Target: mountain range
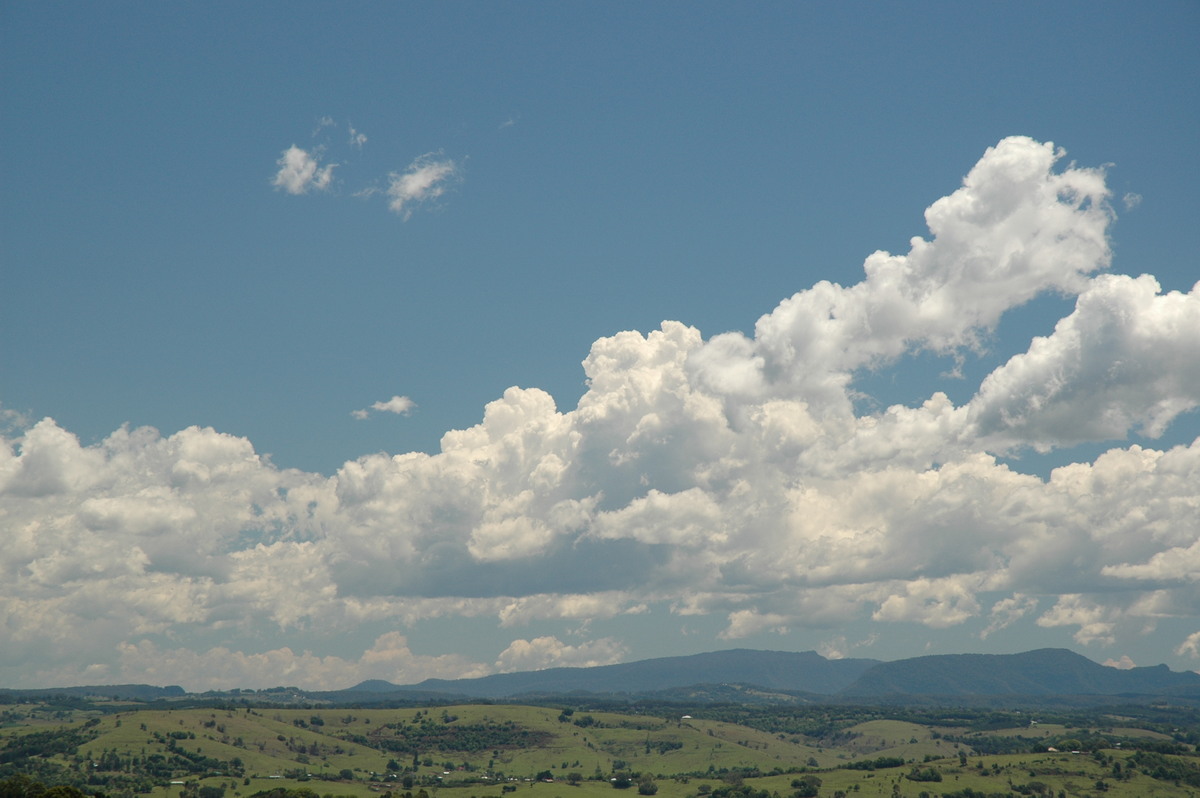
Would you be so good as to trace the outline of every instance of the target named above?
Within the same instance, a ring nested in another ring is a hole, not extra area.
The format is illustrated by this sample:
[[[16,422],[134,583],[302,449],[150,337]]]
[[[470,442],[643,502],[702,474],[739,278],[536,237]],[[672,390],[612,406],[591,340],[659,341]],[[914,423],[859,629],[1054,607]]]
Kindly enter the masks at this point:
[[[611,694],[643,694],[695,685],[741,684],[774,690],[821,694],[836,693],[879,662],[871,659],[827,659],[814,652],[784,652],[735,649],[693,655],[650,659],[621,664],[580,668],[555,668],[537,671],[498,674],[472,679],[449,680],[429,679],[403,689],[457,694],[481,698],[500,699],[529,694],[562,694],[576,692]],[[386,682],[367,682],[377,692]]]
[[[926,656],[887,662],[869,659],[828,659],[814,652],[788,652],[735,649],[691,655],[650,659],[621,664],[497,674],[473,679],[428,679],[417,684],[399,685],[380,680],[367,680],[345,690],[316,692],[290,688],[232,691],[189,696],[181,688],[126,685],[0,691],[0,700],[60,695],[118,697],[128,700],[241,699],[279,703],[311,702],[345,704],[441,703],[470,700],[585,700],[766,703],[956,704],[1017,705],[1048,703],[1093,704],[1165,702],[1200,706],[1200,672],[1173,672],[1164,665],[1121,670],[1105,666],[1066,649],[1042,649],[1015,654],[959,654]]]
[[[760,702],[764,701],[882,703],[925,703],[950,701],[958,703],[1040,702],[1055,696],[1073,703],[1112,703],[1128,700],[1164,700],[1200,704],[1200,672],[1173,672],[1164,665],[1117,670],[1065,649],[1043,649],[1008,655],[978,654],[933,655],[888,662],[869,659],[827,659],[814,652],[786,652],[737,649],[685,656],[660,658],[614,665],[496,674],[480,678],[451,680],[431,679],[403,686],[377,680],[365,682],[335,695],[445,697],[501,700],[562,695],[621,696],[640,699]]]

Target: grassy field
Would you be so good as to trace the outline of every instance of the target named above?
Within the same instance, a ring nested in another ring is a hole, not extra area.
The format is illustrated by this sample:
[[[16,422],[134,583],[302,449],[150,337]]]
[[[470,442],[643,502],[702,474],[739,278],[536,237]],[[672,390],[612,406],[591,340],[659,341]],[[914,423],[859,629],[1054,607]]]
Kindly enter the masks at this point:
[[[114,798],[145,792],[158,798],[240,798],[271,789],[308,790],[317,796],[373,796],[451,798],[591,798],[638,795],[637,773],[653,778],[658,798],[757,798],[747,793],[765,791],[769,798],[791,798],[796,791],[793,781],[805,774],[821,779],[820,796],[939,796],[969,789],[986,794],[1126,798],[1199,798],[1200,788],[1158,779],[1130,765],[1133,752],[1115,747],[1085,753],[1051,752],[977,755],[964,738],[969,728],[876,718],[844,727],[825,737],[769,731],[729,722],[682,716],[666,717],[513,705],[467,705],[419,709],[143,709],[109,706],[68,711],[25,705],[8,708],[0,732],[0,768],[26,762],[35,774],[53,773]],[[1022,738],[1036,746],[1074,736],[1097,740],[1100,733],[1127,740],[1171,741],[1167,734],[1115,721],[1090,729],[1050,723],[985,731],[980,738]],[[46,747],[23,760],[17,757],[22,740]],[[612,777],[633,774],[633,787],[614,791]],[[941,781],[912,780],[921,770],[941,776]],[[857,769],[882,758],[900,766]],[[1175,757],[1186,766],[1200,767],[1194,757]]]

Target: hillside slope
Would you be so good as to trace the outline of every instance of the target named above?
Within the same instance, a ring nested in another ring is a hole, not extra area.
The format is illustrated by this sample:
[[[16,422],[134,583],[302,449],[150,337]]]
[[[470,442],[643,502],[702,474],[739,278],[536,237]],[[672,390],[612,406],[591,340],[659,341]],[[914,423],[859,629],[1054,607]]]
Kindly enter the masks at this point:
[[[499,674],[473,679],[446,680],[430,679],[415,685],[395,686],[395,690],[435,692],[480,698],[504,698],[532,694],[583,692],[598,693],[642,693],[703,684],[747,684],[771,689],[832,695],[848,685],[879,661],[866,659],[829,660],[814,652],[784,652],[735,649],[687,656],[659,658],[621,664],[586,668],[556,668],[539,671]],[[383,683],[372,681],[351,689],[379,693]]]
[[[967,654],[926,656],[878,664],[865,671],[857,680],[839,692],[839,696],[849,698],[870,698],[907,695],[958,696],[1139,695],[1200,695],[1200,674],[1192,672],[1172,672],[1164,665],[1123,670],[1104,666],[1066,649],[1041,649],[1012,655]]]

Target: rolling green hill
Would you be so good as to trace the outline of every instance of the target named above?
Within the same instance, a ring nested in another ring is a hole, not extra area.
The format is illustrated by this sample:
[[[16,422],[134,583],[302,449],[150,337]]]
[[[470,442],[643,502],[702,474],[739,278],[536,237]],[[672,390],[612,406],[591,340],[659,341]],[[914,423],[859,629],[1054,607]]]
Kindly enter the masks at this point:
[[[819,779],[818,796],[968,796],[967,789],[989,794],[1183,798],[1200,792],[1200,715],[1189,709],[1131,709],[1124,715],[1089,712],[1049,717],[1035,723],[1029,713],[962,710],[919,711],[857,706],[766,707],[759,705],[722,705],[685,712],[607,712],[560,706],[480,704],[396,709],[230,705],[171,709],[107,699],[87,705],[29,703],[0,706],[0,779],[22,775],[115,798],[245,798],[274,790],[258,798],[316,798],[323,796],[438,798],[522,798],[602,798],[627,783],[627,795],[654,794],[669,798],[799,798]]]

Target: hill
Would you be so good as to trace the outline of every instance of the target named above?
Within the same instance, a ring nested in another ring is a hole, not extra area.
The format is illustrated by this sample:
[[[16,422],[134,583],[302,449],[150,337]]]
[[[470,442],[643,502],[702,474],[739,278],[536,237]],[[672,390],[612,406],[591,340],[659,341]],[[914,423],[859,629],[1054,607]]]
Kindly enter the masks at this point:
[[[496,674],[474,679],[430,679],[406,686],[375,679],[338,691],[306,691],[296,687],[219,691],[190,696],[177,686],[122,685],[12,690],[0,689],[0,703],[22,700],[54,700],[60,703],[94,698],[126,701],[187,703],[232,701],[277,706],[332,705],[355,706],[404,706],[491,701],[554,702],[568,699],[578,705],[637,702],[699,704],[741,703],[748,704],[877,703],[927,705],[941,701],[1005,706],[1057,704],[1068,706],[1166,701],[1181,705],[1200,705],[1200,673],[1171,671],[1164,665],[1117,670],[1065,649],[1044,649],[1009,655],[972,654],[934,655],[889,662],[867,659],[827,659],[814,652],[788,652],[736,649],[685,656],[667,657],[613,665]]]
[[[1121,670],[1104,666],[1066,649],[1041,649],[1012,655],[963,654],[927,656],[876,664],[838,693],[841,698],[876,699],[916,696],[962,697],[967,696],[1177,696],[1200,700],[1200,674],[1192,672],[1172,672],[1164,665]]]
[[[1105,795],[1109,798],[1189,798],[1200,784],[1199,728],[1195,709],[1123,706],[1118,714],[1096,709],[1030,713],[953,707],[938,711],[858,705],[649,707],[631,702],[626,711],[512,704],[447,704],[422,708],[253,707],[232,702],[189,708],[175,704],[124,704],[100,699],[68,706],[58,702],[13,704],[0,711],[0,795],[38,798],[28,779],[77,788],[100,798],[300,798],[508,798],[509,792],[530,798],[603,798],[620,794],[680,798],[753,798],[854,795],[881,796]],[[60,790],[42,798],[83,798]]]
[[[497,674],[479,678],[451,680],[429,679],[414,685],[392,686],[394,690],[496,699],[535,695],[585,693],[637,695],[700,685],[751,685],[769,690],[834,695],[880,661],[867,659],[827,659],[814,652],[787,652],[735,649],[694,655],[651,659],[621,664],[583,668],[556,668],[538,671]],[[359,684],[350,690],[382,693],[381,682],[375,680]]]
[[[8,689],[0,688],[0,697],[9,697],[15,700],[38,700],[53,697],[71,697],[84,699],[101,697],[129,701],[150,701],[183,697],[186,693],[181,686],[160,687],[142,684],[125,684],[123,685],[106,685],[25,689]]]

